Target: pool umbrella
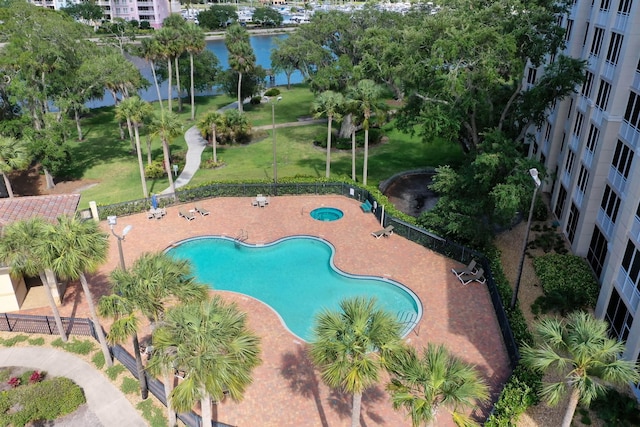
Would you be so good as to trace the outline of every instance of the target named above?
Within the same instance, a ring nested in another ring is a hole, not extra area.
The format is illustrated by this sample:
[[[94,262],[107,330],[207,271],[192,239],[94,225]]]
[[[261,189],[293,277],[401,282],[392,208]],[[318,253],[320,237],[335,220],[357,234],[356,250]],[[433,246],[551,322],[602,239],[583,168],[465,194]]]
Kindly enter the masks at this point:
[[[151,202],[153,210],[158,208],[158,202],[157,197],[154,193],[151,198]]]

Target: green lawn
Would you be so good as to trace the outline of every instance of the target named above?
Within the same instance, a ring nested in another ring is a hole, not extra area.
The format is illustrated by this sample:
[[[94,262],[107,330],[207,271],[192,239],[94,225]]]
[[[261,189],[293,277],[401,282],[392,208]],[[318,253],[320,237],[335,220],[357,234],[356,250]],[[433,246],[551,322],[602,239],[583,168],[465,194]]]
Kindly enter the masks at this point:
[[[142,198],[142,193],[136,158],[128,140],[120,141],[118,128],[113,116],[113,107],[94,110],[83,121],[83,129],[86,134],[86,140],[72,145],[72,157],[78,161],[74,165],[73,176],[92,181],[96,184],[82,191],[80,209],[86,208],[92,199],[101,205]],[[376,185],[399,171],[456,163],[462,159],[463,154],[457,144],[440,141],[422,142],[419,137],[404,134],[387,125],[384,133],[390,139],[387,143],[370,147],[369,166],[369,185]],[[252,143],[245,145],[222,146],[218,147],[218,155],[226,165],[216,170],[200,169],[189,184],[234,180],[269,180],[273,178],[272,163],[272,134],[269,130],[256,132],[258,136]],[[324,177],[326,150],[313,146],[312,139],[326,139],[326,125],[315,125],[277,129],[278,177],[308,176]],[[282,88],[282,101],[276,105],[276,123],[295,122],[299,117],[309,117],[313,96],[305,86],[290,89]],[[332,152],[332,176],[338,178],[351,178],[351,151]],[[246,111],[254,126],[271,124],[271,106],[267,104],[246,106]],[[215,110],[234,101],[228,95],[206,98],[197,98],[197,118],[210,110]],[[168,187],[168,179],[147,180],[150,193],[157,193]],[[185,152],[186,148],[184,137],[180,136],[171,143],[172,153]],[[183,113],[179,115],[184,122],[184,131],[194,124],[190,119],[190,105],[185,103]],[[152,144],[152,155],[154,159],[162,159],[161,141],[155,139]],[[357,168],[358,180],[362,175],[362,148],[357,152]],[[203,160],[211,159],[212,153],[210,146],[203,152]],[[145,160],[146,131],[142,130],[141,138]]]

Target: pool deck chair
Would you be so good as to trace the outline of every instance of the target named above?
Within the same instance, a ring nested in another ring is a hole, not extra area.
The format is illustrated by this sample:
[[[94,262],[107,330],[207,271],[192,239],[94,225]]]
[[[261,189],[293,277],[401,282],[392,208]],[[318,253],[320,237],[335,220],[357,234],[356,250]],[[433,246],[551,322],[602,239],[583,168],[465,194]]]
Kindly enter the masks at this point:
[[[482,268],[479,268],[477,272],[474,274],[466,274],[464,273],[458,276],[457,276],[461,283],[465,286],[474,281],[482,284],[486,283],[486,279],[484,276],[484,272]]]
[[[182,210],[179,211],[179,216],[182,217],[183,217],[189,221],[191,221],[195,219],[196,218],[193,212],[185,212]]]
[[[360,205],[361,208],[364,213],[366,213],[371,212],[373,207],[369,201],[368,200],[364,200],[366,201]]]
[[[381,237],[388,237],[393,233],[394,225],[390,225],[382,229],[371,233],[371,235],[378,239]]]
[[[476,262],[473,258],[468,265],[468,266],[461,268],[457,269],[453,268],[450,270],[457,276],[459,276],[463,274],[475,274],[477,271],[476,266]]]
[[[196,204],[194,210],[199,213],[203,216],[206,216],[210,214],[210,211],[201,207],[199,204]]]

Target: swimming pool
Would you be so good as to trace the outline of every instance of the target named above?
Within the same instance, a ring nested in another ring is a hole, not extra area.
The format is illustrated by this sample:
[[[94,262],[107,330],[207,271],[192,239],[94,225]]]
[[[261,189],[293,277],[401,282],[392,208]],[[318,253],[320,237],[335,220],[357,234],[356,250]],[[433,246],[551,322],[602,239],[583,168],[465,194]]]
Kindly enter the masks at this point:
[[[340,301],[349,297],[359,296],[376,297],[380,307],[397,315],[408,324],[421,318],[422,307],[417,296],[407,288],[397,282],[384,278],[351,275],[340,271],[333,265],[334,247],[324,240],[308,236],[296,236],[279,240],[267,245],[250,245],[224,237],[202,237],[186,240],[167,250],[168,254],[179,259],[191,260],[197,281],[208,284],[217,290],[233,291],[251,296],[270,306],[281,318],[285,326],[294,334],[308,342],[311,338],[314,317],[323,309],[338,310]]]

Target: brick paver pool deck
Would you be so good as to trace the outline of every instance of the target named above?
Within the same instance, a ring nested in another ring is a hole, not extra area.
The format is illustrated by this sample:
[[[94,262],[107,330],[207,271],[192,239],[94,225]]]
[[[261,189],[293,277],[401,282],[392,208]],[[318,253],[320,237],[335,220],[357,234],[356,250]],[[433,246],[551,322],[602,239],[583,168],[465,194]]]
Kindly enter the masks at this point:
[[[374,215],[362,212],[359,201],[340,196],[305,196],[272,197],[267,208],[253,207],[250,198],[217,198],[198,202],[211,214],[191,221],[179,217],[178,210],[193,209],[193,204],[167,208],[167,217],[160,220],[148,219],[144,213],[117,219],[116,233],[128,225],[134,226],[122,244],[128,267],[144,252],[159,251],[190,237],[208,235],[237,236],[242,230],[248,237],[247,242],[257,244],[271,242],[285,236],[310,235],[327,239],[336,249],[334,264],[345,272],[386,277],[406,285],[420,298],[423,308],[423,316],[416,329],[405,340],[420,349],[431,343],[443,344],[454,354],[477,367],[490,385],[495,397],[510,374],[508,358],[487,289],[484,285],[474,283],[463,287],[450,270],[460,264],[395,234],[388,238],[375,239],[370,233],[381,228]],[[235,302],[248,313],[250,327],[262,337],[262,364],[254,371],[254,381],[241,402],[224,401],[216,406],[217,420],[236,426],[334,427],[350,425],[350,398],[330,390],[322,384],[318,374],[311,367],[305,355],[305,343],[288,331],[274,312],[264,304],[247,296],[221,291],[214,291]],[[361,421],[362,426],[409,426],[410,422],[403,412],[392,409],[383,381],[364,394]],[[107,276],[119,263],[116,240],[112,235],[108,262],[90,280],[95,300],[109,291]],[[67,291],[61,311],[63,316],[89,317],[80,286],[72,285]],[[308,212],[323,205],[341,209],[346,215],[336,222],[320,222],[311,218]],[[437,422],[438,427],[454,425],[450,416],[442,409]],[[47,308],[28,312],[49,314]],[[101,225],[105,231],[110,231],[104,220]]]

